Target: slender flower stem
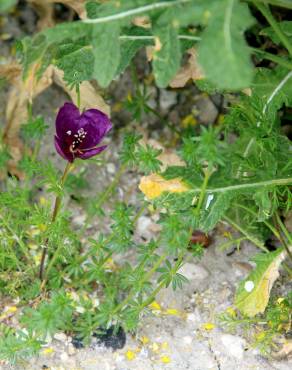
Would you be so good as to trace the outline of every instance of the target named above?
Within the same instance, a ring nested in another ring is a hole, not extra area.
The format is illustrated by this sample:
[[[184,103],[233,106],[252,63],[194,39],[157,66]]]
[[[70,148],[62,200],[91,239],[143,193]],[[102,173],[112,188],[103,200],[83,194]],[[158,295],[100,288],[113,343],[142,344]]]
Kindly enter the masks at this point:
[[[149,111],[153,114],[162,122],[172,131],[177,134],[180,135],[181,133],[175,126],[166,119],[157,111],[151,107],[147,104],[146,106],[148,111]]]
[[[255,5],[264,16],[271,26],[281,41],[282,43],[286,48],[291,56],[292,56],[292,45],[291,45],[289,40],[285,34],[281,29],[279,25],[273,16],[268,5],[263,4],[256,2],[258,1],[253,1]]]
[[[39,275],[40,278],[43,282],[43,286],[45,281],[46,280],[43,281],[44,277],[44,272],[46,255],[48,250],[49,238],[47,238],[44,246],[42,255],[41,260]],[[52,215],[51,220],[51,224],[55,222],[57,216],[60,208],[62,197],[63,196],[59,195],[55,198],[55,201]],[[68,161],[60,181],[60,187],[63,188],[66,179],[69,173],[73,166],[73,164],[69,162]]]
[[[99,198],[96,204],[95,203],[95,208],[98,209],[100,208],[112,193],[118,184],[120,180],[121,176],[122,176],[126,169],[126,165],[121,165],[120,169],[117,172],[113,180],[110,185],[102,194]],[[82,235],[85,231],[88,225],[90,217],[85,220],[83,227],[79,230],[81,231],[78,233]]]

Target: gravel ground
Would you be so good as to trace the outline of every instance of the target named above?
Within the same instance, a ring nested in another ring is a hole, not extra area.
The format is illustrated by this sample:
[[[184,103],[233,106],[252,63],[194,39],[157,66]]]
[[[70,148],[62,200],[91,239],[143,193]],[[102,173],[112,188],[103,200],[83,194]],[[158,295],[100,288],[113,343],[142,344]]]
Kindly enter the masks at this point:
[[[144,316],[135,337],[128,334],[125,347],[114,352],[95,342],[88,348],[77,349],[71,344],[72,339],[60,332],[43,349],[40,356],[17,366],[0,366],[0,369],[31,370],[49,369],[54,370],[160,370],[203,370],[212,369],[219,370],[274,369],[285,370],[292,369],[292,360],[276,361],[262,357],[257,350],[251,348],[241,331],[231,334],[223,331],[216,322],[216,315],[231,306],[236,286],[248,272],[249,268],[248,260],[257,250],[247,242],[242,249],[231,254],[221,252],[218,248],[225,240],[223,234],[228,227],[224,225],[217,229],[212,237],[212,242],[201,261],[190,260],[180,271],[191,281],[182,290],[174,293],[171,289],[165,289],[158,295],[156,302]],[[59,88],[52,87],[36,99],[34,106],[34,114],[42,114],[50,127],[40,152],[41,158],[50,158],[61,169],[64,163],[57,156],[52,144],[55,112],[67,98]],[[91,170],[87,179],[92,188],[83,194],[92,195],[105,188],[114,176],[118,166],[117,148],[120,142],[116,141],[105,153],[106,165],[100,169]],[[128,173],[122,177],[115,199],[123,199],[138,208],[139,204],[137,186],[139,179],[136,174]],[[214,121],[218,112],[208,98],[204,97],[193,99],[195,88],[191,87],[188,92],[194,109],[198,111],[199,122],[206,123]],[[179,114],[173,107],[177,102],[177,93],[162,89],[157,96],[157,91],[153,91],[153,102],[159,100],[162,111],[172,110],[171,116],[174,121],[179,119]],[[137,224],[137,238],[150,239],[155,231],[154,220],[146,214],[140,217]],[[72,221],[80,226],[85,218],[79,206],[71,201],[69,205],[73,215]],[[99,230],[99,222],[95,221],[87,231],[92,237]],[[114,114],[114,125],[126,124],[127,116],[119,118],[119,114]],[[8,23],[8,31],[15,34],[18,25]],[[4,104],[0,105],[0,122],[4,122]],[[152,136],[157,138],[166,136],[160,131],[153,131]],[[6,89],[0,92],[1,101],[5,101]],[[126,95],[127,89],[123,83],[122,94]],[[185,113],[191,107],[186,102]],[[1,44],[3,56],[9,51],[3,49]],[[179,103],[184,104],[184,96]]]

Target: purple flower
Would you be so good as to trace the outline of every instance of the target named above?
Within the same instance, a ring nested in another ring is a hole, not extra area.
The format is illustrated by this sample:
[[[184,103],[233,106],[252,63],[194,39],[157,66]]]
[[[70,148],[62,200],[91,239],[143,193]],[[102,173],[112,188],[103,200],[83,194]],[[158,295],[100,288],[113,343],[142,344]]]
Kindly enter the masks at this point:
[[[80,114],[79,109],[72,103],[65,103],[58,113],[56,120],[56,125],[55,146],[57,151],[62,157],[70,162],[73,162],[75,158],[88,159],[102,152],[107,146],[96,147],[112,127],[112,125],[107,115],[96,109],[89,109]]]

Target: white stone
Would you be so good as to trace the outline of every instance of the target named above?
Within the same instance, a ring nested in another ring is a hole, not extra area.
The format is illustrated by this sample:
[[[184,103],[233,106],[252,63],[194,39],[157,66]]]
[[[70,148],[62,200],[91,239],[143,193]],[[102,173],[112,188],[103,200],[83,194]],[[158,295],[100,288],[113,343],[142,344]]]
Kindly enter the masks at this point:
[[[152,223],[152,222],[150,218],[145,216],[140,216],[137,222],[137,234],[138,232],[139,236],[144,237],[147,239],[151,238],[152,233],[151,233],[149,229]]]
[[[192,342],[193,338],[190,336],[186,336],[182,338],[184,343],[187,345],[190,345]]]
[[[243,359],[244,349],[246,343],[244,339],[240,337],[228,334],[225,334],[221,336],[221,340],[226,351],[230,356],[234,357],[239,360]]]
[[[69,357],[67,353],[66,352],[62,352],[60,356],[61,361],[66,362],[64,361],[68,361]]]
[[[72,344],[70,343],[68,346],[68,354],[70,355],[74,355],[76,352],[76,350]]]
[[[67,338],[66,334],[62,333],[57,333],[54,335],[54,339],[59,341],[62,342],[66,342]]]
[[[116,172],[116,168],[114,164],[112,163],[108,163],[107,166],[107,172],[111,174],[115,174]]]
[[[209,275],[208,271],[205,268],[198,264],[189,263],[185,263],[181,268],[179,271],[179,273],[186,277],[189,280],[205,280]]]

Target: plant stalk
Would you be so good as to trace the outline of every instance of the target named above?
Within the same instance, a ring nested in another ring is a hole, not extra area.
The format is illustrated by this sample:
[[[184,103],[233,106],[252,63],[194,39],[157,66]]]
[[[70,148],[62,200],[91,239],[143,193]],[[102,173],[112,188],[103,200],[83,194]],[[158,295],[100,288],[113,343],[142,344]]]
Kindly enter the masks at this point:
[[[44,247],[42,254],[39,273],[39,277],[42,282],[43,280],[43,285],[45,284],[44,275],[45,265],[45,261],[48,249],[49,239],[48,237],[45,242]],[[60,195],[56,196],[52,215],[51,220],[51,224],[54,223],[57,217],[60,208],[62,197],[63,196]],[[60,187],[63,188],[66,179],[69,173],[73,166],[73,164],[69,162],[68,161],[60,181]]]

